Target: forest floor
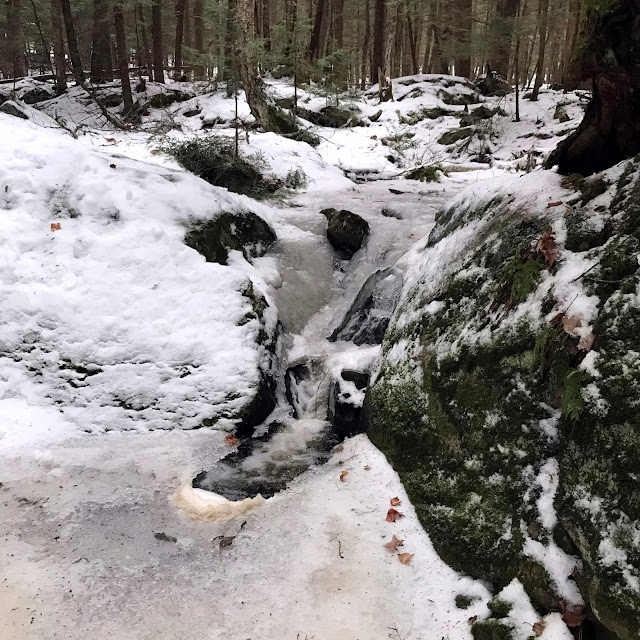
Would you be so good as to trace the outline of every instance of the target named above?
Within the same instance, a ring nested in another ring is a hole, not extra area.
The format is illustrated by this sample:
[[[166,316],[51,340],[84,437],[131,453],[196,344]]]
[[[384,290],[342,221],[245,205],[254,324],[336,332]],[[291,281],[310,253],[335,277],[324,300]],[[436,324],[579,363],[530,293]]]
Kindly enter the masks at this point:
[[[260,203],[202,183],[157,150],[165,140],[216,134],[233,139],[234,101],[199,87],[177,85],[188,99],[150,112],[136,132],[108,131],[95,109],[74,92],[26,110],[28,122],[0,113],[0,129],[7,144],[0,152],[0,221],[8,233],[0,242],[0,322],[0,501],[1,505],[0,638],[37,640],[54,638],[292,640],[470,640],[470,620],[488,615],[489,586],[454,572],[437,557],[394,470],[363,434],[350,439],[323,464],[295,478],[286,489],[240,517],[216,522],[193,519],[174,506],[174,493],[230,452],[224,429],[190,429],[189,420],[231,386],[248,388],[256,372],[249,328],[236,327],[243,312],[238,287],[249,277],[273,302],[286,329],[289,364],[304,355],[352,360],[362,356],[363,350],[325,340],[374,269],[405,264],[424,243],[439,209],[454,198],[490,189],[492,180],[518,179],[525,170],[536,170],[543,158],[581,119],[583,99],[578,95],[544,91],[538,104],[523,100],[521,123],[513,123],[513,96],[481,103],[505,114],[475,122],[471,136],[449,146],[437,142],[477,105],[449,105],[441,99],[443,89],[461,101],[470,91],[466,84],[422,76],[394,83],[396,102],[378,106],[375,93],[340,96],[340,103],[356,109],[369,126],[311,127],[321,140],[317,149],[270,134],[242,133],[242,152],[256,155],[276,178],[304,170],[306,185],[277,199]],[[235,257],[228,267],[207,263],[182,244],[176,219],[249,207],[272,224],[280,240],[274,252],[251,263]],[[364,248],[347,264],[337,261],[326,241],[325,207],[346,208],[367,219],[372,230]],[[53,361],[69,350],[85,356],[108,353],[115,368],[94,387],[63,385]],[[510,615],[524,640],[539,618],[517,581],[501,594],[515,604]],[[165,397],[134,424],[109,398],[154,396]],[[405,170],[426,164],[441,167],[438,183],[404,180]],[[571,639],[558,614],[547,616],[543,640]],[[336,99],[320,92],[300,92],[305,108],[317,113]],[[172,370],[198,352],[199,373],[184,380]],[[411,115],[424,108],[447,110],[440,117],[415,120]],[[404,541],[401,558],[383,546],[394,534]],[[384,520],[394,497],[403,516],[393,523]],[[294,91],[286,82],[273,82],[270,89],[282,98]],[[76,209],[79,217],[55,217],[58,210]],[[465,595],[471,604],[465,609],[456,607],[456,596]],[[247,105],[240,99],[240,116],[250,126]],[[34,332],[28,349],[23,346],[26,327]],[[553,118],[562,103],[567,122]]]

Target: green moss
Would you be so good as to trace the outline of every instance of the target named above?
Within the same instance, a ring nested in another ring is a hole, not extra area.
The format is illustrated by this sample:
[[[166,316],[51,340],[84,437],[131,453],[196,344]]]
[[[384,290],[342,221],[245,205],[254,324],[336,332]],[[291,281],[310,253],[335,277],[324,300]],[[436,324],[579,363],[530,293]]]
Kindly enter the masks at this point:
[[[491,613],[494,618],[501,619],[506,618],[512,610],[512,604],[501,599],[497,597],[493,597],[488,603],[487,606],[491,612]]]
[[[474,640],[513,640],[513,628],[509,625],[497,620],[492,619],[488,619],[475,622],[472,627],[472,633]]]
[[[478,599],[476,596],[472,596],[464,594],[458,594],[455,598],[455,604],[458,609],[465,610],[472,606]]]
[[[408,171],[405,175],[405,179],[417,180],[423,182],[430,182],[440,183],[440,173],[442,173],[442,168],[438,165],[424,165]]]
[[[438,143],[442,145],[448,146],[460,141],[468,138],[472,136],[474,132],[474,129],[470,127],[463,127],[465,128],[452,129],[444,134],[439,138]]]

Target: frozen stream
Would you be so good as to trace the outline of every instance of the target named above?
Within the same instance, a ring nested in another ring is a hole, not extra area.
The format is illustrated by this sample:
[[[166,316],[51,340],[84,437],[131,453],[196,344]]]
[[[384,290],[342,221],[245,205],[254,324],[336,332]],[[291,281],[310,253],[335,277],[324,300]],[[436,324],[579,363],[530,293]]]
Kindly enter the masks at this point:
[[[179,486],[189,486],[197,473],[208,469],[214,484],[222,480],[220,460],[230,452],[222,432],[206,430],[158,432],[114,432],[98,436],[84,434],[35,452],[3,459],[0,492],[2,519],[0,554],[0,638],[10,640],[186,640],[382,640],[397,636],[413,640],[470,639],[468,617],[486,614],[487,588],[454,572],[436,556],[394,471],[363,434],[345,441],[343,452],[330,454],[334,436],[326,419],[329,372],[372,363],[377,347],[328,340],[368,277],[376,270],[390,267],[419,239],[427,235],[438,207],[465,183],[452,178],[441,185],[400,182],[375,182],[337,193],[321,202],[302,194],[281,214],[299,230],[300,242],[280,246],[282,282],[277,299],[286,332],[288,367],[307,363],[312,377],[296,387],[297,420],[281,406],[276,434],[266,442],[253,443],[252,453],[232,469],[240,496],[250,494],[249,479],[289,481],[286,491],[278,491],[265,503],[237,519],[202,522],[175,508],[172,497]],[[337,264],[325,236],[325,222],[318,210],[330,206],[349,209],[365,217],[372,228],[368,243],[349,263]],[[410,565],[402,565],[382,546],[393,533],[406,540],[404,550],[416,554]],[[400,497],[405,518],[393,525],[384,520],[392,496]],[[455,609],[454,600],[459,592],[479,596],[476,604],[466,610]],[[382,208],[392,209],[396,218],[381,215]]]

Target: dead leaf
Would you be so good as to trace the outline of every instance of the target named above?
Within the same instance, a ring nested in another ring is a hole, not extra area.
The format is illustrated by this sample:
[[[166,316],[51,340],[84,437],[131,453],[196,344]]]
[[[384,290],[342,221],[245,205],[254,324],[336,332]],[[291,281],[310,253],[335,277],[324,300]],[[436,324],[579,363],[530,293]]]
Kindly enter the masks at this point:
[[[110,163],[110,168],[114,169],[118,166],[116,164],[112,163],[111,165]]]
[[[468,620],[469,624],[473,624],[478,620],[478,616],[476,615],[469,617]]]
[[[397,520],[396,519],[404,517],[404,514],[400,513],[400,512],[393,508],[392,508],[387,511],[386,521],[390,522],[394,522]]]
[[[549,202],[547,206],[549,208],[555,207],[559,206],[563,204],[562,201],[556,201],[552,202]]]
[[[219,547],[220,549],[227,548],[231,546],[235,537],[236,536],[219,536],[218,538],[214,538],[215,541],[215,539],[219,539]]]
[[[565,315],[565,313],[564,312],[560,312],[554,316],[549,322],[553,325],[558,325],[563,319]]]
[[[533,624],[533,632],[538,636],[542,635],[544,631],[546,626],[544,621],[539,621]]]
[[[178,539],[174,536],[169,535],[163,532],[154,532],[154,537],[158,540],[162,541],[176,543]]]
[[[333,453],[338,453],[343,451],[344,450],[344,446],[342,445],[338,445],[333,449]]]
[[[556,259],[556,246],[555,239],[551,230],[546,230],[536,244],[536,250],[544,255],[545,262],[548,266],[552,266]]]
[[[410,563],[411,559],[413,558],[415,554],[407,553],[401,553],[397,555],[397,556],[400,562],[405,565]]]
[[[578,344],[578,349],[582,351],[588,352],[592,350],[595,339],[595,335],[591,332],[590,334],[581,338]]]
[[[225,440],[229,445],[234,446],[238,445],[240,441],[236,436],[232,434],[229,434],[225,436]]]
[[[596,213],[597,212],[602,212],[606,210],[606,206],[602,205],[601,205],[599,206],[598,206],[594,209]]]
[[[341,482],[345,482],[345,479],[348,474],[348,471],[344,470],[343,470],[340,475],[340,480]]]
[[[59,223],[51,223],[50,228],[52,232],[56,231],[61,230],[61,224]]]
[[[562,320],[563,328],[566,333],[570,334],[577,328],[582,326],[582,320],[577,316],[573,316],[569,317],[565,316]]]
[[[401,501],[398,497],[394,497],[390,499],[390,502],[391,506],[397,506],[401,505]]]
[[[368,465],[365,465],[364,468],[365,471],[368,471],[372,468]]]
[[[580,627],[586,618],[587,617],[584,606],[581,605],[571,604],[563,600],[559,602],[562,612],[562,619],[568,627],[573,628]]]
[[[384,544],[383,546],[388,550],[392,552],[396,551],[398,547],[403,546],[403,540],[397,538],[395,534],[394,534],[390,542]]]
[[[150,153],[151,155],[155,155],[159,153],[159,150],[155,149],[151,150]]]
[[[372,135],[370,138],[370,139],[375,140],[379,139],[378,138],[377,135]]]
[[[107,143],[116,143],[116,139],[114,138],[107,138],[105,139]]]

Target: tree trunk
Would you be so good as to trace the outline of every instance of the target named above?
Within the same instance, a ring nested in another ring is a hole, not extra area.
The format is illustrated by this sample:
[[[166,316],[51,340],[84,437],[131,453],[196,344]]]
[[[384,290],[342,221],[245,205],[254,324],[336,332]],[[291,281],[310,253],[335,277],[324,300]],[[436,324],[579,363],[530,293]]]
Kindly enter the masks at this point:
[[[570,0],[569,5],[569,16],[566,35],[563,49],[561,67],[561,81],[564,86],[569,70],[571,61],[575,50],[579,28],[579,21],[580,19],[582,0]]]
[[[143,51],[142,62],[146,68],[148,73],[149,79],[153,79],[153,74],[150,49],[148,35],[147,23],[142,5],[138,4],[136,7],[140,34],[141,34]]]
[[[492,33],[492,56],[489,61],[489,65],[493,71],[497,72],[502,78],[507,79],[508,77],[510,57],[512,45],[515,18],[517,11],[518,0],[497,0],[496,11],[493,24]]]
[[[161,0],[153,0],[151,13],[152,15],[152,40],[153,56],[154,78],[155,82],[164,83],[164,59],[162,29],[162,4]]]
[[[237,63],[236,57],[237,47],[236,23],[238,18],[238,13],[237,0],[227,0],[226,29],[225,38],[224,72],[223,77],[226,82],[226,91],[227,97],[231,97],[234,93],[236,89]]]
[[[471,51],[472,13],[473,5],[472,0],[456,0],[455,22],[457,27],[455,67],[455,75],[470,78],[472,72]]]
[[[93,18],[92,52],[91,59],[91,81],[97,84],[100,84],[113,79],[112,68],[110,33],[110,24],[108,6],[106,0],[94,0],[93,7],[94,11]]]
[[[375,78],[381,70],[385,75],[385,32],[386,10],[385,0],[375,0],[374,18],[373,41],[372,74]]]
[[[309,50],[309,59],[312,61],[317,60],[321,55],[322,44],[323,24],[326,20],[325,12],[326,10],[326,0],[318,0],[314,20]]]
[[[271,51],[271,38],[270,33],[271,29],[270,24],[270,15],[271,11],[270,0],[261,0],[261,23],[264,50],[267,52]],[[294,28],[297,18],[297,0],[295,0],[296,19],[294,19]]]
[[[77,83],[83,86],[85,79],[78,44],[73,16],[71,11],[70,0],[59,0],[67,37],[67,42],[69,50],[73,73]]]
[[[21,14],[21,0],[7,0],[7,36],[10,62],[13,70],[13,78],[22,77],[27,76],[27,70],[25,52],[25,45]]]
[[[204,0],[194,0],[193,5],[194,35],[194,47],[200,56],[204,55]],[[195,66],[194,71],[195,79],[198,80],[204,79],[205,75],[205,69],[203,64],[200,62]]]
[[[543,83],[545,71],[545,55],[547,40],[549,4],[549,0],[541,0],[540,38],[539,39],[539,54],[536,69],[536,75],[531,100],[533,101],[537,101],[540,89]]]
[[[185,10],[186,0],[176,0],[175,9],[175,20],[176,24],[175,37],[175,45],[174,80],[178,80],[182,77],[183,57],[182,49],[183,47],[183,41],[185,17]]]
[[[128,50],[126,40],[125,20],[122,6],[116,3],[113,8],[114,22],[117,49],[118,67],[121,81],[124,107],[124,113],[129,113],[133,106],[133,101],[129,75],[129,69]]]
[[[344,47],[344,0],[334,0],[333,4],[334,34],[335,47],[339,50]]]
[[[407,18],[407,36],[409,48],[411,62],[412,68],[411,70],[414,75],[418,73],[419,69],[418,68],[417,40],[413,27],[411,16],[408,13]]]
[[[360,73],[361,77],[361,89],[366,90],[367,70],[367,61],[369,60],[370,50],[370,0],[365,0],[364,18],[365,22],[365,28],[363,40],[363,51],[361,63],[361,69]],[[373,72],[371,74],[373,78]]]
[[[583,33],[584,43],[581,49],[582,55],[576,63],[575,74],[568,88],[572,88],[582,80],[593,78],[593,97],[587,108],[582,122],[575,132],[558,145],[547,161],[547,167],[558,165],[562,174],[577,173],[587,175],[606,169],[626,158],[632,157],[640,152],[640,49],[637,45],[637,25],[640,20],[640,6],[636,0],[622,0],[605,14],[593,10],[586,17]]]
[[[56,81],[56,87],[59,94],[63,93],[67,89],[66,76],[66,65],[64,43],[64,38],[62,22],[62,17],[58,0],[51,0],[51,20],[53,36],[53,47]]]

